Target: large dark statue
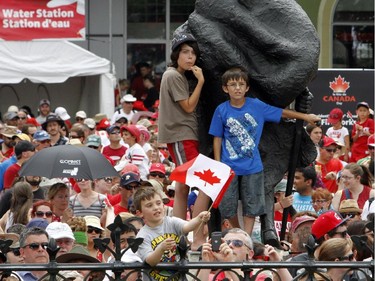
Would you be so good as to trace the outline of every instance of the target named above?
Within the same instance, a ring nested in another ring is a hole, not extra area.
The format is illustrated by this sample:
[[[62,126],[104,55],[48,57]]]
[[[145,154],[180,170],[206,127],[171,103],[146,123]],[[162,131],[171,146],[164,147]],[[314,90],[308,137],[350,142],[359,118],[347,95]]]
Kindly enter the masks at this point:
[[[312,96],[305,88],[315,75],[317,70],[319,51],[319,43],[316,31],[309,18],[299,5],[294,0],[196,0],[195,10],[189,17],[188,21],[177,29],[175,33],[188,32],[194,35],[197,40],[201,53],[201,60],[198,64],[202,66],[206,81],[201,97],[199,114],[201,123],[201,140],[202,152],[209,155],[212,149],[212,141],[207,134],[213,112],[218,104],[222,103],[226,98],[221,88],[221,76],[230,67],[241,65],[248,70],[250,77],[250,94],[269,104],[284,108],[296,100],[295,110],[308,112]],[[273,188],[288,169],[291,158],[299,155],[290,155],[295,141],[296,123],[283,121],[279,124],[266,124],[259,147],[262,155],[264,166],[267,214],[261,218],[263,235],[263,242],[274,244],[276,237],[273,224]],[[302,136],[300,155],[297,166],[306,166],[316,158],[316,149],[305,132]]]

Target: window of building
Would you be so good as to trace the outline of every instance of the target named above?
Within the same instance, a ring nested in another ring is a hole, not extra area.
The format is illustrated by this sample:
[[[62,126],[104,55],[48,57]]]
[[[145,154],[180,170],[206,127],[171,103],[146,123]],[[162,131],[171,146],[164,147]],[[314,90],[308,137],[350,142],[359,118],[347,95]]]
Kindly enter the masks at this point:
[[[374,1],[364,0],[359,0],[355,1],[351,0],[339,0],[335,9],[333,27],[333,61],[332,66],[335,68],[374,68]]]

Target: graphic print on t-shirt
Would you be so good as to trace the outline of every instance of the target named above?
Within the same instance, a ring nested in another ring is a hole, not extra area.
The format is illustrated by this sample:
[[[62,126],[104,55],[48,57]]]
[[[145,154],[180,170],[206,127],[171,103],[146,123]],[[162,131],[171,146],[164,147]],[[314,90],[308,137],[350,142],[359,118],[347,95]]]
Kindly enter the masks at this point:
[[[256,147],[256,131],[258,124],[254,118],[250,114],[246,113],[242,118],[227,118],[227,125],[232,136],[226,141],[225,145],[229,152],[231,159],[252,158],[253,156],[253,152]]]
[[[167,280],[176,281],[179,279],[179,275],[177,275],[169,280],[168,278],[175,273],[177,273],[175,271],[165,270],[160,271],[155,269],[150,271],[150,276],[155,280],[159,281],[163,281]],[[178,244],[180,240],[180,237],[173,233],[166,233],[164,234],[159,236],[155,238],[151,241],[151,246],[154,251],[158,245],[168,238],[171,238]],[[165,251],[161,259],[160,258],[160,262],[175,262],[179,260],[179,254],[176,246],[174,248],[168,251]]]

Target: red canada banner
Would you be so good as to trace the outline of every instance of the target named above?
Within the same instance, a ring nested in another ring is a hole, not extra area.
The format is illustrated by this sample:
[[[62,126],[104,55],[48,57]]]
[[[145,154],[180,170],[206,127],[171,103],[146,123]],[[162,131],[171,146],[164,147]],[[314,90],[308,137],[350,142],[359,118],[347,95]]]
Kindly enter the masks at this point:
[[[8,0],[4,1],[0,1],[0,39],[11,41],[27,41],[37,39],[58,39],[81,40],[85,40],[85,0]]]

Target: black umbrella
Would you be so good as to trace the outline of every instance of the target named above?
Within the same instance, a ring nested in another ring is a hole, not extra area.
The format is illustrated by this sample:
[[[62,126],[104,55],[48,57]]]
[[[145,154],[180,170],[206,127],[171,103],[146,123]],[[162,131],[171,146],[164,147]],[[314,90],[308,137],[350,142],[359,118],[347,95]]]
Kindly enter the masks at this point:
[[[44,149],[38,152],[33,156],[24,164],[19,173],[20,176],[42,176],[48,178],[64,178],[95,179],[112,176],[119,176],[119,175],[107,159],[99,152],[93,149],[83,146],[65,145],[61,145]]]

